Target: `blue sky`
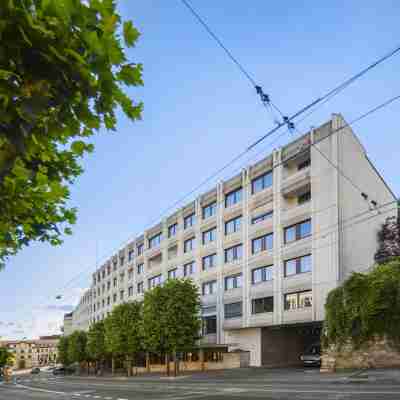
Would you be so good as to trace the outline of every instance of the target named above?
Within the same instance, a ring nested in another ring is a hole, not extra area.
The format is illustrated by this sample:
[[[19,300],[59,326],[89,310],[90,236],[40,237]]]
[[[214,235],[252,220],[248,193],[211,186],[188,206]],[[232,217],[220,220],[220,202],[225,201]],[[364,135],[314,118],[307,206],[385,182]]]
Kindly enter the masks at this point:
[[[95,152],[83,160],[85,171],[71,190],[71,205],[79,208],[78,220],[72,237],[67,238],[61,247],[55,248],[45,244],[32,245],[10,260],[5,270],[0,273],[0,336],[18,338],[57,332],[64,312],[76,302],[83,289],[89,286],[90,273],[95,269],[96,258],[101,260],[129,238],[140,232],[164,210],[273,126],[270,119],[251,86],[178,0],[136,2],[120,0],[119,9],[124,19],[131,19],[142,33],[137,47],[128,51],[130,60],[144,63],[144,87],[130,91],[133,98],[144,101],[143,120],[133,124],[120,115],[117,133],[101,133],[94,140]],[[192,0],[192,4],[281,109],[290,114],[400,44],[399,5],[397,1],[318,1],[291,1],[269,2],[258,0],[247,2]],[[400,94],[400,54],[374,70],[324,106],[302,123],[298,128],[303,132],[328,120],[332,112],[341,112],[348,121],[389,98]],[[364,144],[370,157],[396,194],[400,193],[397,156],[400,152],[398,120],[400,106],[400,101],[356,125],[354,129]],[[268,154],[272,148],[267,140],[246,159],[263,150]],[[223,178],[237,171],[245,161],[246,157],[218,178]],[[276,146],[292,139],[286,134]],[[55,298],[57,293],[64,296],[59,302]]]

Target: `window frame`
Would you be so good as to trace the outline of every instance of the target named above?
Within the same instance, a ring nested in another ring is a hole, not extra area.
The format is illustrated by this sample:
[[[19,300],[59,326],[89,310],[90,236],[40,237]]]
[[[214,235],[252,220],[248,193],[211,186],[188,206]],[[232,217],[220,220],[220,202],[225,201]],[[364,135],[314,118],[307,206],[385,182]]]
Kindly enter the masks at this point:
[[[236,302],[228,303],[224,304],[224,319],[229,319],[242,318],[243,314],[243,301],[238,301],[240,302]],[[231,311],[228,315],[227,310],[227,306],[230,306],[237,305],[240,304],[240,312],[232,313]]]
[[[168,238],[171,238],[176,236],[178,227],[178,223],[175,223],[168,226]]]
[[[284,260],[284,276],[285,278],[301,274],[309,273],[312,272],[312,254],[310,253],[304,255]],[[302,271],[301,268],[301,263],[304,258],[310,258],[310,270],[306,271]],[[289,262],[293,262],[294,261],[295,263],[295,272],[291,274],[287,274],[287,265]]]
[[[272,264],[270,265],[266,265],[261,267],[253,268],[251,271],[251,281],[252,285],[255,285],[260,284],[265,282],[269,282],[273,281],[273,269],[274,265]],[[261,271],[261,280],[259,281],[255,281],[254,276],[257,271]],[[267,279],[268,275],[269,277],[269,271],[270,273],[271,279]]]
[[[306,309],[314,307],[313,306],[313,291],[311,290],[304,290],[302,291],[289,293],[285,293],[284,296],[284,311],[293,311]],[[306,293],[310,293],[311,295],[311,304],[310,306],[306,306],[300,307],[300,296]],[[287,307],[287,296],[296,296],[296,307],[294,308]]]
[[[216,226],[214,227],[209,229],[205,231],[202,231],[202,243],[203,245],[207,245],[211,243],[216,241],[217,232],[217,228]],[[209,236],[208,238],[206,237]]]
[[[184,217],[184,230],[189,229],[189,228],[194,226],[196,222],[195,221],[196,213],[194,212]],[[187,222],[190,221],[190,223]]]
[[[224,291],[227,291],[242,288],[243,286],[243,277],[242,273],[238,273],[236,274],[235,274],[224,277]],[[232,287],[228,287],[227,283],[229,279],[233,280],[233,285]],[[239,281],[239,286],[238,284]]]
[[[196,272],[196,262],[194,261],[190,261],[192,262],[186,263],[183,266],[183,273],[184,277],[190,276],[195,274]],[[188,268],[191,272],[189,273],[187,273]]]
[[[148,245],[149,249],[153,248],[158,247],[161,245],[162,237],[162,232],[157,233],[159,234],[154,235],[148,239]]]
[[[267,220],[273,218],[273,210],[270,210],[270,211],[263,213],[251,218],[251,225],[254,225]]]
[[[239,261],[243,259],[243,243],[241,243],[236,245],[235,245],[228,248],[224,249],[224,260],[225,264],[228,263],[234,263]],[[228,255],[231,250],[233,254],[233,255],[232,259],[229,259]],[[237,250],[241,249],[240,250],[240,251]]]
[[[243,189],[244,188],[240,187],[229,192],[224,195],[224,200],[225,208],[228,208],[234,206],[234,205],[239,203],[242,202],[243,198]],[[230,199],[233,199],[231,203]]]
[[[302,205],[307,203],[311,201],[311,190],[310,190],[297,197],[297,201],[298,205]]]
[[[307,238],[312,236],[312,220],[313,219],[309,218],[300,222],[284,227],[284,245],[288,244]],[[310,225],[310,229],[308,234],[304,236],[301,235],[301,226],[307,223],[311,224]],[[287,241],[287,233],[290,229],[294,229],[295,230],[294,239],[292,240]]]
[[[184,241],[184,253],[188,253],[193,251],[195,248],[195,236],[189,238],[185,240]],[[190,249],[187,248],[187,244],[189,244],[190,242]]]
[[[216,215],[217,203],[218,202],[214,201],[202,207],[202,219],[204,220]]]
[[[274,311],[274,296],[264,296],[266,297],[251,299],[251,314],[254,315],[268,313],[273,313]],[[266,300],[271,300],[272,298],[272,310],[266,310]],[[256,311],[256,302],[262,300],[262,311]]]
[[[264,190],[273,186],[273,171],[272,169],[256,177],[251,180],[251,191],[252,195],[256,194]],[[261,188],[256,190],[256,185],[259,183],[257,182],[261,182]],[[268,178],[270,178],[270,183],[268,179]]]
[[[203,271],[207,271],[216,267],[217,262],[217,253],[212,253],[202,257],[202,269]],[[211,259],[213,260],[211,264],[206,266],[205,260],[209,260],[207,259]]]
[[[176,267],[174,268],[173,268],[169,270],[168,269],[167,276],[168,274],[168,279],[177,279],[178,272],[178,268]],[[170,276],[173,275],[175,276]]]
[[[202,283],[202,295],[205,296],[215,295],[217,291],[217,280],[211,280]],[[210,287],[213,289],[208,293],[206,293],[205,288],[206,287]],[[215,293],[214,291],[213,287],[214,289],[215,287]]]
[[[265,251],[269,251],[273,250],[274,246],[274,237],[273,232],[269,232],[271,233],[265,234],[263,235],[252,239],[251,244],[252,255],[255,255],[261,253]],[[255,249],[255,242],[260,240],[261,242],[261,246],[260,250],[256,252]],[[272,239],[272,246],[270,247],[267,246],[269,237],[273,238]]]
[[[239,216],[229,219],[231,220],[225,221],[224,230],[225,236],[227,236],[240,231],[241,230],[242,220],[242,215],[239,215]],[[233,223],[234,228],[233,230],[228,232],[227,226],[228,227],[229,224]]]

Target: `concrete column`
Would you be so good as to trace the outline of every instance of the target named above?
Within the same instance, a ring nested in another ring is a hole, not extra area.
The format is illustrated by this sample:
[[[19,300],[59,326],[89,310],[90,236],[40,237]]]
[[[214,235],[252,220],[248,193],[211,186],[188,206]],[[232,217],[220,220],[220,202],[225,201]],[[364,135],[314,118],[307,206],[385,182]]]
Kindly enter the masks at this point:
[[[242,327],[248,327],[251,314],[250,288],[251,284],[251,274],[249,268],[249,261],[251,244],[249,244],[249,226],[250,222],[249,201],[251,197],[251,191],[250,168],[243,170],[242,176],[243,188],[243,202],[242,213],[241,232],[243,247],[242,274],[242,296],[243,312]]]
[[[217,205],[218,203],[217,212],[217,244],[217,290],[217,310],[216,314],[217,318],[217,343],[224,343],[225,339],[223,329],[223,297],[224,291],[222,279],[222,270],[224,262],[223,240],[224,236],[224,227],[223,212],[225,207],[224,200],[223,186],[223,182],[219,182],[217,186]]]

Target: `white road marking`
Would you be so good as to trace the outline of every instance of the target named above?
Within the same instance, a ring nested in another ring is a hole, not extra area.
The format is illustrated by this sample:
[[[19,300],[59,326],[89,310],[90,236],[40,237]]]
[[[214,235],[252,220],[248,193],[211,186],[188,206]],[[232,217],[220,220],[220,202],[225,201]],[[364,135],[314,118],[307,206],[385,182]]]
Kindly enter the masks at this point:
[[[19,384],[18,384],[15,386],[22,388],[28,389],[29,390],[36,391],[53,394],[58,394],[63,395],[67,394],[66,392],[52,391],[44,389],[36,388],[31,387]]]

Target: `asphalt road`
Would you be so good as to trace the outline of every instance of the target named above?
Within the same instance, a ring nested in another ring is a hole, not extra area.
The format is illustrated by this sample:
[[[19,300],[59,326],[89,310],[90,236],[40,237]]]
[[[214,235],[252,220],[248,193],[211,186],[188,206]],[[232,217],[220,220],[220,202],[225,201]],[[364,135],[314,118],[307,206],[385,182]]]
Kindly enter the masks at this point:
[[[94,400],[198,400],[208,399],[213,400],[239,399],[290,400],[400,400],[400,380],[386,379],[375,380],[359,377],[352,377],[348,374],[324,375],[315,370],[285,370],[247,369],[186,376],[176,378],[156,377],[111,378],[77,377],[54,377],[46,372],[36,376],[21,376],[15,384],[0,384],[0,400],[48,400],[52,399],[69,400],[85,399]]]

